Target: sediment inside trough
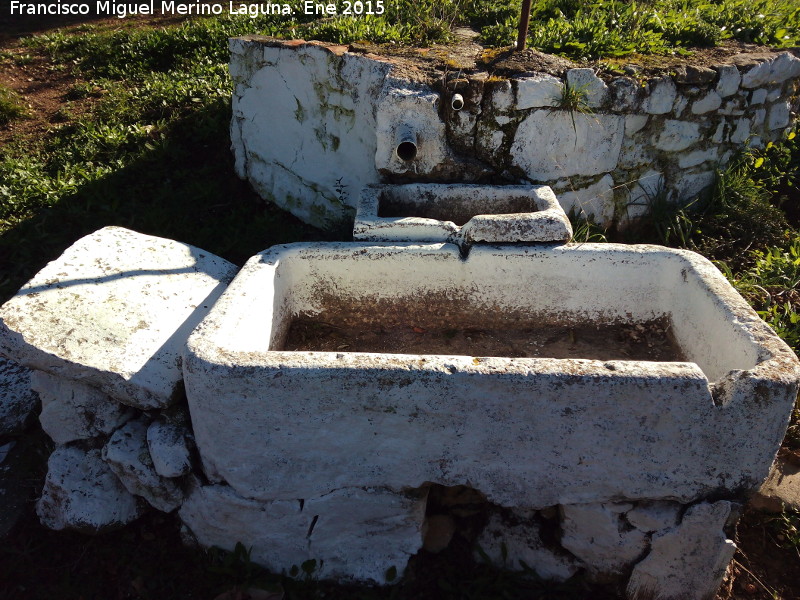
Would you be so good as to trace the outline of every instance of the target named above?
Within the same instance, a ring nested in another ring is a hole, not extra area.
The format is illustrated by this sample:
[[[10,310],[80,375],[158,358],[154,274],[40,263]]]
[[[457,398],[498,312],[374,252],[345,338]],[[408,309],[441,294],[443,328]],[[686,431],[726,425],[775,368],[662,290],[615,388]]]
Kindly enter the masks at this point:
[[[475,328],[426,328],[411,322],[384,327],[377,325],[361,326],[328,320],[322,321],[302,316],[295,319],[290,326],[283,350],[298,351],[364,352],[398,354],[458,355],[487,357],[572,358],[607,360],[683,361],[684,357],[670,330],[670,323],[666,318],[630,324],[556,325],[521,323],[512,328],[489,329]]]

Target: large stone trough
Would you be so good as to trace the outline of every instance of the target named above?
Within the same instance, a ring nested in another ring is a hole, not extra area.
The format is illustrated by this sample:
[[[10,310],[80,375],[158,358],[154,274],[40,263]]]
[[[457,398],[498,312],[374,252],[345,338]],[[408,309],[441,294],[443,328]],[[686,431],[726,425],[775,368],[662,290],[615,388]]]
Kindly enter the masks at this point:
[[[689,502],[705,496],[754,488],[765,478],[795,397],[797,359],[708,262],[691,253],[648,246],[583,245],[578,247],[475,247],[464,261],[453,245],[300,244],[276,247],[251,259],[189,341],[184,370],[195,435],[207,472],[249,498],[263,499],[312,497],[336,488],[378,486],[401,490],[431,481],[446,485],[470,483],[497,504],[538,508],[558,504],[665,498]],[[360,321],[382,326],[403,323],[410,327],[513,328],[521,323],[632,324],[665,317],[685,359],[679,362],[416,355],[336,352],[282,351],[290,321],[300,314],[350,326]]]

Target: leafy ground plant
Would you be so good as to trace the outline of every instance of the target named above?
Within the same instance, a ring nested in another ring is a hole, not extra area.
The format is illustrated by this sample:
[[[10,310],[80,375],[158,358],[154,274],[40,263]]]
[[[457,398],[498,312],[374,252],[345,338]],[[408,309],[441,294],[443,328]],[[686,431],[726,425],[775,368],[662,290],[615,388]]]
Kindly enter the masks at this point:
[[[0,125],[5,125],[16,119],[24,117],[28,112],[26,105],[20,96],[10,88],[0,85]]]

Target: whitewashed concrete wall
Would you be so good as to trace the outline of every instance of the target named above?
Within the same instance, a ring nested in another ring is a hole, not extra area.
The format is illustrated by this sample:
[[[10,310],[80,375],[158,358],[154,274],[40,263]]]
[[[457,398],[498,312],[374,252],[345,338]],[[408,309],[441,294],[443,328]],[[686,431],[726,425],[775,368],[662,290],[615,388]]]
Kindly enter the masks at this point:
[[[741,54],[713,68],[688,67],[658,78],[620,76],[601,79],[589,68],[568,69],[563,79],[538,72],[504,79],[477,72],[464,74],[460,83],[443,81],[387,58],[347,52],[345,47],[295,41],[283,43],[247,36],[231,40],[231,68],[234,84],[232,134],[237,170],[262,195],[311,223],[322,227],[351,226],[361,187],[378,182],[469,182],[487,180],[551,185],[566,211],[571,209],[607,224],[642,215],[661,190],[671,202],[685,202],[712,184],[716,170],[728,163],[736,151],[745,146],[758,147],[780,137],[792,121],[797,105],[800,60],[793,53]],[[588,114],[555,107],[565,84],[585,91]],[[395,152],[401,135],[410,130],[416,138],[417,155],[404,161]],[[454,111],[451,100],[455,91],[463,96],[463,108]]]

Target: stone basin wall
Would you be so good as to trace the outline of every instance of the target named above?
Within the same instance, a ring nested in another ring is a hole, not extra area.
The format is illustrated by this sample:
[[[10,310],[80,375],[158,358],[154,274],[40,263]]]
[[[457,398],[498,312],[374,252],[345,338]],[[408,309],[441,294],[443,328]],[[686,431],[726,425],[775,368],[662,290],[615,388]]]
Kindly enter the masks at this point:
[[[283,42],[253,36],[231,39],[231,72],[235,86],[231,131],[238,175],[249,180],[259,194],[308,222],[324,228],[351,228],[362,187],[374,183],[449,182],[533,183],[551,185],[563,207],[608,225],[643,215],[657,198],[676,203],[687,202],[712,184],[716,173],[742,148],[762,146],[781,137],[792,122],[798,107],[800,60],[794,52],[739,54],[712,68],[682,67],[659,77],[628,76],[600,77],[590,68],[566,69],[563,77],[531,72],[506,78],[479,71],[442,70],[437,76],[400,59],[348,51],[346,47],[299,41]],[[403,160],[395,153],[401,137],[411,131],[418,151],[411,160]],[[580,107],[559,107],[565,86],[580,90],[584,100]],[[453,108],[456,93],[464,100],[462,109]]]

